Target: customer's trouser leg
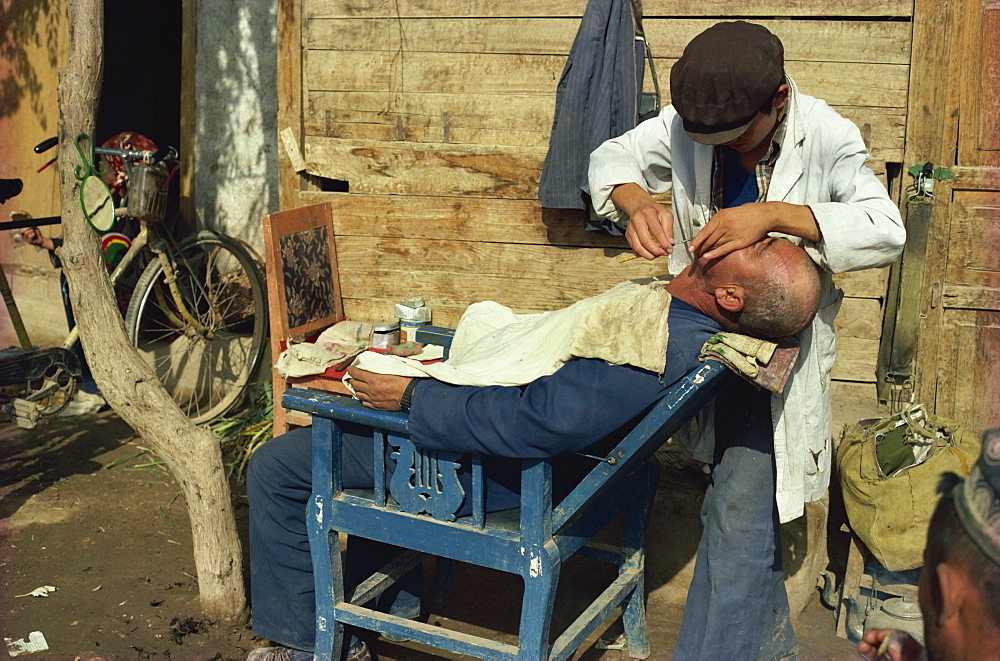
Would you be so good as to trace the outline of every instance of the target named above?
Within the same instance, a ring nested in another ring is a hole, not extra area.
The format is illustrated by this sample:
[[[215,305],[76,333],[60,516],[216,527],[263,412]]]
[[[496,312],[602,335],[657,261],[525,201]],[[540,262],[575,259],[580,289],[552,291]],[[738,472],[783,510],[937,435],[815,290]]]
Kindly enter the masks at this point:
[[[781,561],[780,530],[775,497],[775,462],[769,395],[740,380],[728,387],[717,397],[715,461],[701,514],[704,530],[698,547],[696,565],[674,654],[674,659],[772,659],[795,651],[795,637],[791,627]]]
[[[250,551],[253,630],[259,635],[294,649],[312,650],[314,646],[315,598],[312,563],[306,524],[306,510],[311,493],[311,428],[299,428],[268,441],[255,452],[249,466],[247,488],[250,505]],[[365,437],[358,427],[358,434],[344,430],[342,463],[344,488],[372,488],[374,479],[371,435]],[[381,566],[377,564],[386,554],[384,545],[355,538],[349,545],[348,572],[352,575],[370,574]],[[380,605],[392,605],[389,611],[402,617],[412,617],[419,612],[420,572],[413,572],[400,583],[406,582],[399,594],[383,595]],[[358,558],[356,571],[350,566],[352,558]],[[346,639],[344,650],[349,649],[351,641]]]

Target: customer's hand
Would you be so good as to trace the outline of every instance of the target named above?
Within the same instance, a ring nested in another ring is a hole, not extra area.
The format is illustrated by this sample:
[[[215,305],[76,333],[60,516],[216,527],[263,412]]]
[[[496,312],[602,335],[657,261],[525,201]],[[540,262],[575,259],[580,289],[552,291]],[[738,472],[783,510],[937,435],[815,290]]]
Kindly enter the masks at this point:
[[[869,661],[917,661],[925,658],[923,647],[907,633],[896,629],[869,629],[858,644],[858,652]]]
[[[360,369],[352,366],[348,369],[348,373],[351,378],[351,385],[360,401],[367,407],[379,410],[392,411],[401,411],[399,404],[405,389],[411,378],[394,375],[379,374]]]

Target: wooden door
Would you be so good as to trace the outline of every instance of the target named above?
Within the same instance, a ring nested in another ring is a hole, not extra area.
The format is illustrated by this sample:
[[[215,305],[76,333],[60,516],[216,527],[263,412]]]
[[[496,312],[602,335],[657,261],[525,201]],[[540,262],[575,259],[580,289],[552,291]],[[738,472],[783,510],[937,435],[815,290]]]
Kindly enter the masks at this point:
[[[955,170],[955,179],[938,187],[926,272],[916,370],[918,399],[933,402],[936,412],[981,429],[1000,426],[1000,3],[996,0],[953,0],[946,15],[925,18],[945,19],[943,37],[948,55],[936,72],[927,67],[925,80],[913,79],[910,84],[935,89],[936,106],[931,113],[921,112],[911,93],[910,121],[915,124],[915,141],[907,151],[919,163],[921,147],[939,155],[939,163]],[[914,44],[914,60],[925,57]],[[940,142],[934,149],[929,138],[936,138]],[[927,14],[940,11],[940,3]]]

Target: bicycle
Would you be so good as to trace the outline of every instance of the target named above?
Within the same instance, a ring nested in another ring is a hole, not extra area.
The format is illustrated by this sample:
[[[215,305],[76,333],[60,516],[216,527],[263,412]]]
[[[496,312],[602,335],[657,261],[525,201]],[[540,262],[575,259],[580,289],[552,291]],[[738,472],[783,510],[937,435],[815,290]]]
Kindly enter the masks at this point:
[[[152,151],[90,147],[93,154],[119,157],[123,161],[128,190],[114,209],[114,215],[137,219],[140,229],[110,276],[113,285],[137,266],[140,255],[148,256],[131,294],[125,314],[125,324],[129,339],[171,396],[193,423],[201,424],[226,414],[240,401],[260,365],[266,346],[267,313],[266,290],[257,261],[241,243],[230,237],[206,230],[196,231],[178,241],[159,229],[166,216],[166,191],[177,170],[177,154],[173,147]],[[91,213],[107,207],[107,200],[85,201],[86,177],[80,189],[86,217],[93,226]],[[78,329],[73,327],[62,346],[70,350],[78,339]],[[54,137],[35,146],[35,153],[44,153],[58,142]],[[158,167],[161,162],[169,165],[166,171]]]
[[[41,349],[34,347],[31,343],[14,300],[4,272],[0,267],[0,292],[8,309],[12,327],[16,334],[18,345],[0,350],[0,420],[13,419],[19,426],[32,428],[40,417],[54,415],[64,409],[75,396],[82,374],[81,366],[76,354],[64,347]],[[0,204],[19,194],[22,188],[21,179],[0,179]],[[9,223],[0,223],[2,227],[28,226],[26,222],[16,220]]]

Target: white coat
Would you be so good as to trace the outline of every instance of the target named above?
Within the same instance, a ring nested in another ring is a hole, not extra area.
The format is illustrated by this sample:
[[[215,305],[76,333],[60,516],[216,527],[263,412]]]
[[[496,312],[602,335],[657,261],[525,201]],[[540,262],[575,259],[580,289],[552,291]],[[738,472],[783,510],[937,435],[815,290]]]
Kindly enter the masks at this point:
[[[832,448],[830,372],[835,356],[834,320],[844,293],[833,284],[831,274],[887,266],[899,256],[906,238],[898,207],[889,198],[885,188],[865,164],[869,156],[857,127],[822,101],[800,93],[791,79],[786,131],[765,200],[809,205],[817,221],[823,238],[818,244],[797,240],[821,267],[823,284],[820,308],[813,324],[800,335],[802,349],[797,366],[782,395],[771,396],[777,475],[777,503],[782,523],[802,515],[805,502],[820,499],[828,486]],[[669,105],[658,115],[619,137],[606,142],[591,154],[589,173],[590,192],[597,215],[628,221],[609,199],[615,185],[632,182],[655,194],[671,190],[675,240],[692,239],[711,218],[713,146],[696,143],[685,134],[680,116]],[[714,416],[710,406],[700,417],[701,436],[691,447],[697,458],[710,461],[714,434]],[[669,272],[677,274],[691,261],[688,251],[679,248],[669,259]]]

